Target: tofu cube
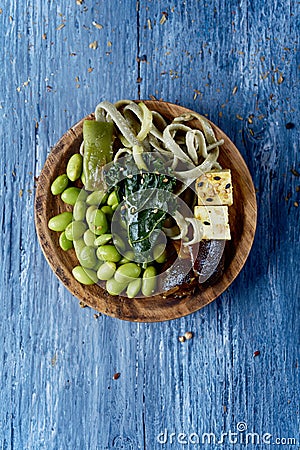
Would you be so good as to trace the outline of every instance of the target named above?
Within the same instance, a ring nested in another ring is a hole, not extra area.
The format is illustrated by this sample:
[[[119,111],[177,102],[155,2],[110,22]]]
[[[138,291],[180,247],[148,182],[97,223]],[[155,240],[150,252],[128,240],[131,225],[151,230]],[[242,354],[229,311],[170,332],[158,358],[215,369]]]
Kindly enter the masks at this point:
[[[231,175],[231,171],[228,169],[224,170],[218,171],[212,171],[205,173],[199,177],[196,181],[196,190],[198,197],[198,205],[227,205],[229,206],[233,204],[232,184]]]
[[[203,228],[203,234],[202,239],[207,240],[230,240],[231,238],[230,229],[228,219],[228,206],[217,206],[195,206],[194,210],[194,214],[195,218],[202,222],[201,223]]]

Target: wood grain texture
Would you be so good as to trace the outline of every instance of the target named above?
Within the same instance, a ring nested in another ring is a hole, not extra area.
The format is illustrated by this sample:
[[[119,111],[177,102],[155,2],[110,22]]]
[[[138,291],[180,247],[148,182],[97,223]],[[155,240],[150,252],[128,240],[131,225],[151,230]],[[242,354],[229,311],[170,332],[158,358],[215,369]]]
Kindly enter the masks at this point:
[[[237,423],[245,420],[249,432],[271,433],[274,437],[299,437],[299,208],[293,204],[299,201],[299,178],[291,173],[292,168],[299,172],[299,4],[290,0],[269,2],[199,1],[168,1],[110,2],[86,0],[81,6],[74,1],[4,1],[0,5],[1,72],[0,76],[1,258],[0,278],[2,318],[0,328],[0,449],[48,449],[146,450],[197,448],[194,444],[158,444],[157,435],[166,428],[170,432],[235,432]],[[137,98],[139,91],[141,99],[151,96],[178,103],[205,114],[229,136],[243,154],[257,188],[258,222],[254,245],[244,269],[229,289],[219,299],[193,315],[167,323],[149,324],[128,323],[107,317],[93,318],[94,310],[82,309],[52,273],[38,245],[33,222],[34,177],[39,175],[50,149],[70,126],[92,111],[100,99]],[[195,333],[194,339],[181,344],[177,337],[189,329]],[[96,39],[99,45],[96,51],[88,46]],[[227,440],[217,448],[231,449]],[[111,379],[116,371],[122,373],[118,380]],[[254,444],[247,447],[256,450],[264,446]],[[244,444],[235,444],[236,449],[246,448]],[[286,128],[286,123],[294,123],[294,128]],[[92,21],[104,26],[96,29]],[[167,21],[160,24],[164,12]]]

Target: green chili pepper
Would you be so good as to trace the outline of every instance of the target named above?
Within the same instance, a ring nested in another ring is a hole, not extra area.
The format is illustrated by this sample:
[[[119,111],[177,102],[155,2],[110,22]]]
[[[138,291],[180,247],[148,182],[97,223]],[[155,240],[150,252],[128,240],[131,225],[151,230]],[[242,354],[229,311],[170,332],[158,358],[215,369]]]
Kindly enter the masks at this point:
[[[113,126],[113,123],[109,122],[100,122],[93,120],[85,120],[83,124],[84,155],[83,160],[83,171],[85,183],[85,188],[92,191],[101,188],[102,183],[101,170],[104,165],[112,161]]]

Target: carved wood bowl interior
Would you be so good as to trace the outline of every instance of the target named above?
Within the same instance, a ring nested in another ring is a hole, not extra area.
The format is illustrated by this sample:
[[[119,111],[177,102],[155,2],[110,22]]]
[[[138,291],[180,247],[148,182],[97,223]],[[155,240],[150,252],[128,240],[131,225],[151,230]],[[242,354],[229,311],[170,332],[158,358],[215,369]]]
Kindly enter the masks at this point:
[[[212,283],[206,283],[205,287],[180,299],[171,295],[166,298],[162,295],[145,298],[130,299],[126,297],[114,296],[109,295],[107,291],[98,285],[84,286],[75,280],[71,271],[79,263],[74,250],[64,251],[59,247],[59,233],[51,231],[47,225],[50,218],[71,208],[64,204],[59,196],[52,196],[50,189],[51,184],[58,175],[65,173],[67,163],[71,155],[78,152],[82,139],[83,119],[65,133],[49,154],[38,180],[35,203],[35,223],[40,245],[47,260],[55,274],[72,294],[89,306],[107,315],[125,320],[140,322],[154,322],[174,319],[193,313],[211,302],[224,292],[237,276],[241,270],[249,254],[255,234],[257,208],[254,188],[250,173],[240,153],[228,137],[216,126],[212,123],[217,139],[224,139],[224,143],[220,148],[220,155],[218,160],[223,168],[231,169],[234,193],[234,203],[229,208],[230,226],[232,239],[226,243],[223,275]],[[183,107],[173,104],[159,101],[144,101],[148,108],[159,112],[168,119],[190,111]],[[200,128],[200,124],[195,119],[192,123],[195,128]]]

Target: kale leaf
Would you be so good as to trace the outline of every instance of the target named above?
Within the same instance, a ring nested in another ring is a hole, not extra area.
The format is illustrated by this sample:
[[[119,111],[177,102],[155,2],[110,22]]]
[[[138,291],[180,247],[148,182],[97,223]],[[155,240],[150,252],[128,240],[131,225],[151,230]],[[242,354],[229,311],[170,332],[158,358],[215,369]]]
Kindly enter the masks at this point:
[[[156,241],[162,227],[163,222],[168,214],[173,214],[176,208],[176,198],[172,193],[176,184],[176,179],[172,177],[170,169],[167,168],[162,160],[152,153],[144,153],[143,158],[148,168],[148,171],[138,169],[131,155],[127,156],[121,160],[114,164],[109,165],[105,170],[104,176],[108,189],[112,189],[118,187],[118,193],[120,200],[124,202],[122,209],[122,216],[126,224],[127,239],[136,256],[139,255],[140,259],[143,253],[145,261],[149,257],[149,253]]]

